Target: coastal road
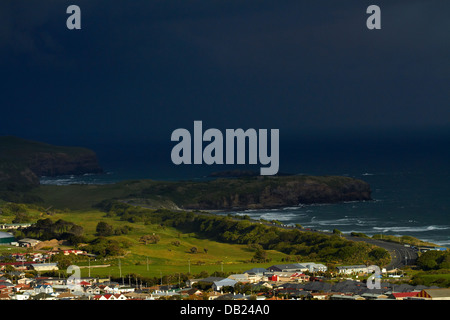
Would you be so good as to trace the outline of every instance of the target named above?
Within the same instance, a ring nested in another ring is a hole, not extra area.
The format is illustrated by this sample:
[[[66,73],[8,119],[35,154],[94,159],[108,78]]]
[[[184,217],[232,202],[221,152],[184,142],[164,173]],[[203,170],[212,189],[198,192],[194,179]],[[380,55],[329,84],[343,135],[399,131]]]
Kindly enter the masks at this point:
[[[370,238],[358,237],[342,234],[345,239],[352,241],[360,242],[364,242],[383,248],[388,251],[391,257],[391,262],[385,267],[387,271],[401,268],[407,265],[414,265],[418,256],[417,251],[410,247],[406,247],[402,244],[374,239]],[[285,229],[297,229],[304,232],[311,232],[321,234],[329,235],[333,235],[333,233],[321,231],[320,230],[302,229],[290,226],[277,225],[279,227]],[[269,223],[263,223],[270,226],[277,226]]]
[[[367,243],[372,244],[385,249],[390,253],[391,257],[391,261],[386,267],[387,270],[397,269],[405,266],[414,264],[418,256],[417,251],[416,251],[410,247],[406,247],[401,244],[390,242],[374,239],[369,238],[355,237],[344,235],[345,238],[352,241],[362,241]]]
[[[402,244],[374,239],[370,238],[358,237],[342,234],[341,236],[350,241],[363,242],[377,246],[383,248],[388,251],[391,257],[391,262],[385,267],[387,271],[401,268],[407,265],[414,265],[418,256],[417,251],[410,247],[406,247]],[[327,235],[331,235],[333,233],[317,230],[298,229],[305,232],[313,232]],[[281,228],[288,229],[293,229],[293,227],[288,227],[280,226]]]
[[[414,265],[418,256],[417,251],[410,247],[405,247],[404,245],[397,243],[385,241],[377,239],[368,238],[351,236],[352,235],[341,234],[346,239],[352,241],[360,242],[364,242],[383,248],[388,251],[391,257],[391,262],[385,267],[387,271],[401,268],[407,265]],[[276,225],[269,223],[262,223],[271,226],[277,226],[284,229],[297,229],[304,232],[310,232],[327,235],[333,235],[333,233],[310,229],[303,229],[295,227],[289,226],[280,225]]]

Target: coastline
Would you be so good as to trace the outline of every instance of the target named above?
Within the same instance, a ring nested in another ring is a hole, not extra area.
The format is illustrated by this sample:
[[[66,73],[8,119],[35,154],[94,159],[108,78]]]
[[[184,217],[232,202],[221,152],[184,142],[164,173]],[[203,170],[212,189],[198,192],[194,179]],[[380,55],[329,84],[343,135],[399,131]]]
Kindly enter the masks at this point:
[[[447,205],[448,200],[442,197],[436,197],[432,190],[425,194],[419,184],[414,181],[420,181],[422,175],[418,175],[416,180],[417,172],[390,173],[386,172],[382,173],[372,170],[369,176],[366,170],[350,176],[357,177],[363,177],[373,187],[372,200],[368,201],[347,201],[329,204],[313,204],[261,209],[242,209],[224,210],[202,209],[215,214],[235,214],[248,215],[254,218],[260,215],[263,219],[278,220],[285,224],[298,223],[306,227],[330,231],[336,228],[345,233],[360,232],[370,235],[377,234],[403,236],[412,236],[427,242],[435,243],[439,246],[450,247],[450,238],[448,233],[450,229],[450,222],[446,216],[442,214],[434,216],[439,213],[439,209]],[[93,175],[79,178],[92,181],[96,179],[104,178],[100,185],[113,184],[125,180],[126,175],[119,176],[111,174]],[[441,177],[441,181],[447,181]],[[92,183],[86,180],[86,184]],[[402,189],[398,189],[401,185]]]

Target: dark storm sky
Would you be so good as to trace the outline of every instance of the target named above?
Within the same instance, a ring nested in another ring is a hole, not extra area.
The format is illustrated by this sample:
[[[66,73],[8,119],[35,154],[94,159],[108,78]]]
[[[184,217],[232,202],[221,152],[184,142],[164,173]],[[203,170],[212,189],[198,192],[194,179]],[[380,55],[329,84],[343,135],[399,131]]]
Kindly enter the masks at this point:
[[[170,143],[170,133],[177,128],[192,128],[193,120],[203,120],[204,127],[227,128],[279,128],[281,139],[313,137],[319,135],[332,137],[341,132],[394,135],[414,131],[447,128],[450,123],[450,6],[449,0],[397,1],[299,1],[229,0],[175,1],[171,0],[115,1],[46,1],[2,0],[0,4],[0,22],[1,118],[0,135],[13,135],[60,144],[80,144],[155,140]],[[71,4],[79,4],[82,14],[82,30],[69,31],[66,27],[66,7]],[[382,30],[366,29],[366,8],[372,4],[380,5],[382,14]]]

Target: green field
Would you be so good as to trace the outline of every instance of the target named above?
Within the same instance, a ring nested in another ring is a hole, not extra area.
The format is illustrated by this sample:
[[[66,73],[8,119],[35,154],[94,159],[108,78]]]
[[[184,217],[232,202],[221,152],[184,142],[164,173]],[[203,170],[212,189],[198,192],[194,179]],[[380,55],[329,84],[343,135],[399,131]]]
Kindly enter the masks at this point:
[[[146,225],[142,223],[132,223],[121,221],[117,218],[106,218],[104,212],[89,210],[55,214],[51,218],[55,220],[61,219],[75,223],[82,226],[89,240],[95,238],[95,230],[98,222],[103,221],[115,227],[127,225],[133,229],[128,234],[119,236],[111,236],[107,238],[128,242],[131,246],[126,249],[128,253],[120,259],[122,276],[131,273],[150,277],[175,274],[179,272],[186,273],[190,270],[193,274],[205,271],[212,273],[216,271],[232,272],[241,272],[254,267],[267,267],[282,260],[285,254],[271,250],[267,251],[268,257],[272,259],[271,263],[260,264],[248,263],[254,253],[245,245],[228,244],[200,238],[193,234],[186,234],[169,227],[162,228],[156,225]],[[110,275],[119,276],[120,272],[118,264],[119,258],[112,259],[99,259],[91,261],[91,266],[108,264],[112,267],[102,268],[91,268],[91,276],[106,276]],[[139,242],[140,236],[155,234],[161,238],[157,244],[144,244]],[[82,268],[82,276],[88,276],[89,268]],[[198,252],[194,254],[189,251],[193,247],[198,247]],[[171,243],[175,241],[180,241],[179,247]],[[87,266],[88,262],[82,262],[80,266]]]

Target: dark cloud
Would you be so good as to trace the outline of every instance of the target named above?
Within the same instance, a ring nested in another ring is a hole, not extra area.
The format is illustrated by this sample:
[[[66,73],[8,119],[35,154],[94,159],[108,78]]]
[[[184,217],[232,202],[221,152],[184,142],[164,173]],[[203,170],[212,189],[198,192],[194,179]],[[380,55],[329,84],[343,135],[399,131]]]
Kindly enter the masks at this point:
[[[382,9],[382,30],[370,31],[365,28],[367,1],[76,1],[82,10],[82,31],[70,31],[65,28],[66,7],[73,2],[57,0],[34,2],[18,0],[0,2],[0,65],[9,80],[2,87],[2,111],[8,118],[0,129],[0,134],[14,134],[31,138],[91,141],[151,139],[165,141],[175,128],[192,126],[193,120],[203,120],[206,126],[222,128],[246,127],[279,128],[282,136],[304,136],[344,130],[379,130],[444,126],[449,124],[450,117],[448,84],[450,72],[448,60],[450,50],[448,13],[450,5],[447,1],[376,1]]]

